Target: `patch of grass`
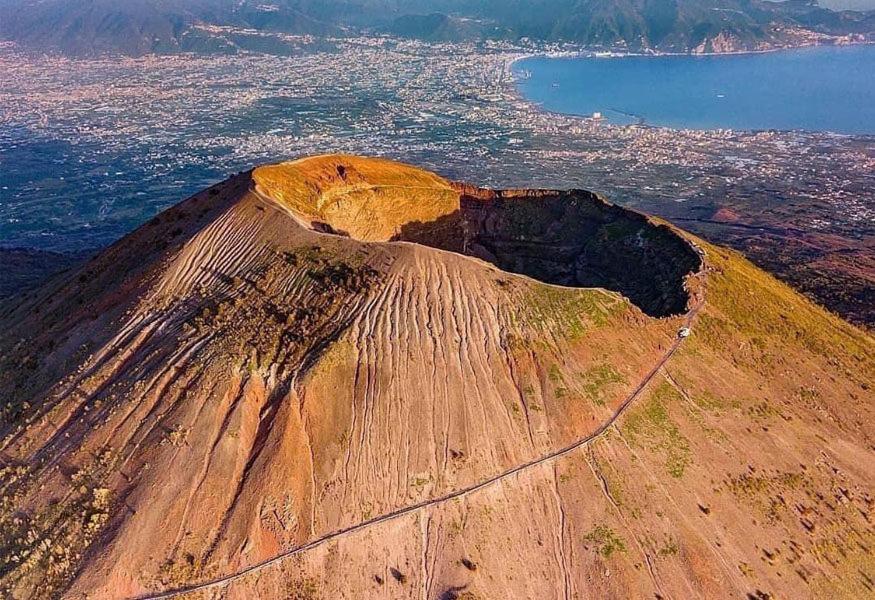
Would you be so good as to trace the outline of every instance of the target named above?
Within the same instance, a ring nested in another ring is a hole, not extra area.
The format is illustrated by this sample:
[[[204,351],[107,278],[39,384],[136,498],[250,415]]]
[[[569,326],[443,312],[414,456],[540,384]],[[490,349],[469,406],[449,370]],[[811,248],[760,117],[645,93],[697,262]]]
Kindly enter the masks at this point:
[[[606,401],[608,393],[608,389],[611,385],[625,383],[627,379],[611,365],[607,363],[602,363],[589,368],[590,369],[580,375],[583,380],[583,390],[585,394],[591,401],[600,406],[604,405]]]
[[[598,525],[583,537],[584,541],[595,548],[595,551],[605,558],[609,558],[616,552],[626,553],[626,546],[625,541],[621,538],[607,525]]]
[[[558,365],[554,363],[550,367],[548,371],[548,378],[554,387],[554,393],[557,399],[560,399],[566,396],[568,391],[564,384],[566,383]]]
[[[772,523],[779,521],[789,509],[786,498],[788,492],[807,486],[809,481],[803,472],[780,472],[773,474],[759,474],[752,472],[745,472],[740,475],[730,478],[724,482],[725,487],[739,500],[762,511],[768,521]]]
[[[710,391],[706,390],[698,393],[692,396],[692,399],[696,406],[701,409],[708,412],[718,412],[728,404],[733,405],[737,405],[737,402],[728,402],[724,399],[717,396]]]
[[[20,511],[23,487],[32,484],[32,472],[22,466],[8,466],[0,471],[0,480],[4,484],[0,499],[0,576],[4,585],[13,581],[39,581],[39,597],[53,597],[76,567],[81,556],[107,523],[112,509],[113,499],[111,490],[101,485],[107,473],[114,468],[117,456],[114,452],[103,451],[94,459],[81,465],[69,478],[69,493],[62,497],[49,497],[45,506],[37,512]],[[9,589],[1,586],[0,597]]]
[[[643,443],[649,449],[662,453],[665,457],[666,471],[673,477],[679,478],[683,476],[686,468],[692,461],[692,453],[687,440],[670,417],[666,407],[669,402],[682,400],[675,389],[664,380],[651,394],[647,402],[632,409],[625,420],[623,428],[633,442]]]
[[[731,478],[727,481],[727,488],[739,498],[750,498],[773,491],[796,489],[804,482],[805,478],[803,474],[790,472],[773,475],[757,475],[747,472]]]
[[[616,316],[629,309],[629,305],[619,298],[612,298],[601,291],[588,289],[566,289],[538,283],[532,283],[523,299],[524,314],[528,323],[539,328],[551,330],[572,341],[583,337],[588,330],[594,327],[602,327],[610,323]]]
[[[672,538],[668,538],[663,545],[658,551],[658,555],[662,557],[673,556],[679,554],[679,547],[676,541]]]
[[[423,488],[431,482],[431,475],[427,473],[422,473],[411,476],[410,481],[410,486],[417,489],[417,491],[422,491]]]
[[[766,422],[771,420],[775,417],[781,415],[780,411],[776,410],[769,402],[764,400],[764,401],[757,403],[753,403],[744,410],[744,414],[751,418],[753,420],[759,422]]]
[[[190,553],[187,553],[175,559],[169,559],[164,562],[159,569],[159,579],[165,585],[179,585],[190,581],[194,578],[201,572],[202,568],[201,560]]]
[[[320,597],[319,588],[315,580],[308,578],[297,581],[288,583],[286,591],[286,600],[315,600]]]
[[[626,495],[624,488],[618,480],[612,477],[607,473],[602,471],[606,481],[609,494],[613,499],[616,505],[621,507],[625,506],[627,502]]]

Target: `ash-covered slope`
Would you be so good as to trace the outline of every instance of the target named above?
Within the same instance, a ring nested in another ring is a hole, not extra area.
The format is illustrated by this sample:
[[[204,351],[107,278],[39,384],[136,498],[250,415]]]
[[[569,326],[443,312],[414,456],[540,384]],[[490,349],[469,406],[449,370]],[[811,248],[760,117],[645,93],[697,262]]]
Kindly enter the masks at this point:
[[[581,192],[487,192],[389,161],[329,155],[243,173],[186,201],[115,244],[79,271],[3,308],[0,325],[0,393],[3,397],[0,586],[9,597],[450,598],[743,596],[779,592],[797,597],[832,592],[858,597],[872,587],[872,339],[819,309],[729,252],[705,246],[705,268],[684,235]],[[638,298],[640,308],[613,291],[574,287],[598,282]],[[682,326],[692,326],[690,338],[677,338]]]

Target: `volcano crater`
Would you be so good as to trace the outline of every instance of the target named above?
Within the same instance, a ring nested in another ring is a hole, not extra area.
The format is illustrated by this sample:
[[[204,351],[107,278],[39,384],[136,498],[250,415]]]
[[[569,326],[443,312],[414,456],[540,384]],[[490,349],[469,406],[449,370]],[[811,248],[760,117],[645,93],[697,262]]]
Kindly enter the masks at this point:
[[[702,266],[697,248],[667,225],[655,222],[644,215],[610,203],[586,190],[492,190],[446,180],[439,176],[392,161],[344,156],[323,156],[255,169],[256,190],[287,207],[298,220],[315,231],[349,237],[365,242],[411,242],[484,260],[504,271],[525,276],[553,285],[586,288],[598,287],[621,293],[651,317],[668,317],[686,312],[690,299],[685,280]]]

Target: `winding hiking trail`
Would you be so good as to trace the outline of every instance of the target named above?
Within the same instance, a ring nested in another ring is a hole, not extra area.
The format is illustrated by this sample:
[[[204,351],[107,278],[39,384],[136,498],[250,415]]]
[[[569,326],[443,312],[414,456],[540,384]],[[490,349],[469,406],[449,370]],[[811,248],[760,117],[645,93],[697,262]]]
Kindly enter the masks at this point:
[[[326,543],[383,523],[394,520],[426,508],[468,496],[527,470],[546,464],[571,453],[605,434],[639,397],[651,382],[682,345],[686,338],[678,335],[666,352],[606,421],[601,424],[596,430],[566,446],[514,467],[482,481],[429,500],[425,500],[326,534],[307,543],[245,568],[239,571],[198,584],[167,590],[163,592],[132,597],[127,600],[162,600],[187,594],[222,588],[237,580],[270,567],[296,555],[301,554]],[[704,295],[695,298],[695,303],[683,317],[683,327],[690,327],[704,304]],[[700,277],[707,269],[704,255],[697,249],[702,259],[702,268],[691,277]]]

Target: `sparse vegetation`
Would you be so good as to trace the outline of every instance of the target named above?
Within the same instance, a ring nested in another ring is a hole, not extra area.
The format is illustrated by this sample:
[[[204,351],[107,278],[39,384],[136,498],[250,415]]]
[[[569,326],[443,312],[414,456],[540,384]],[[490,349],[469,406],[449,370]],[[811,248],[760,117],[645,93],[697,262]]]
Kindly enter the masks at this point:
[[[350,293],[356,293],[362,291],[376,274],[375,270],[367,266],[355,268],[344,262],[328,263],[322,263],[307,271],[307,275],[314,280],[326,287],[335,287]]]
[[[785,498],[787,492],[798,489],[807,485],[807,476],[801,472],[777,472],[773,474],[755,472],[750,470],[730,478],[723,484],[735,497],[749,505],[760,509],[769,522],[777,522],[789,508]]]
[[[160,569],[160,580],[163,585],[179,585],[192,580],[200,573],[202,566],[200,559],[189,553],[185,553],[180,556],[175,558],[169,559],[163,563]]]
[[[568,390],[565,384],[565,380],[558,365],[554,363],[550,367],[548,371],[548,378],[553,386],[554,395],[558,399],[564,398],[567,394]]]
[[[583,381],[583,390],[587,398],[594,403],[600,406],[605,405],[611,385],[625,383],[626,379],[615,367],[608,363],[601,363],[591,367],[584,372],[580,376]]]
[[[285,600],[319,600],[321,596],[317,582],[312,578],[304,578],[289,582],[286,588],[286,595]]]
[[[753,420],[759,422],[767,422],[771,420],[775,417],[781,414],[778,410],[774,408],[770,402],[764,400],[763,402],[753,403],[744,409],[744,413]]]
[[[623,430],[633,442],[641,443],[650,450],[662,453],[665,458],[665,468],[672,477],[681,478],[686,468],[692,461],[692,454],[688,441],[670,417],[667,409],[668,405],[682,401],[675,389],[663,380],[649,396],[645,403],[630,410],[622,426]]]
[[[658,549],[658,555],[662,557],[674,556],[679,553],[679,547],[676,540],[672,538],[668,538],[662,546]]]
[[[710,310],[701,316],[690,346],[694,348],[703,345],[724,351],[741,366],[765,371],[772,368],[775,358],[783,356],[784,348],[790,345],[802,348],[827,360],[840,361],[844,368],[844,374],[853,381],[863,382],[875,379],[875,364],[872,360],[872,341],[866,334],[810,302],[789,287],[765,273],[734,252],[706,245],[714,272],[708,277],[708,298]]]
[[[425,486],[431,483],[431,474],[427,473],[423,473],[412,476],[410,479],[410,486],[421,492]]]
[[[613,298],[597,290],[583,289],[571,290],[534,282],[527,289],[527,293],[523,301],[527,310],[524,315],[529,324],[540,329],[548,330],[552,333],[561,335],[571,341],[582,338],[591,327],[602,327],[608,324],[618,315],[631,308],[626,302],[619,298]]]
[[[728,400],[719,397],[713,392],[709,390],[703,390],[694,395],[692,399],[696,406],[706,412],[718,412],[729,406],[736,408],[739,406],[739,402],[734,400]]]
[[[232,357],[246,357],[242,365],[250,374],[268,368],[272,365],[292,361],[314,343],[313,335],[318,329],[323,336],[331,336],[343,323],[330,320],[348,296],[362,293],[376,281],[378,273],[367,264],[353,265],[322,250],[317,251],[312,247],[303,247],[298,250],[281,253],[282,258],[248,274],[244,286],[231,286],[232,293],[206,299],[198,310],[186,322],[190,331],[200,335],[211,334],[227,347],[216,350]],[[289,302],[287,296],[291,292],[273,288],[276,284],[301,271],[305,273],[311,293],[300,294],[303,301]],[[233,285],[233,278],[228,278],[228,283]],[[224,330],[230,335],[220,335]]]
[[[605,558],[609,558],[616,553],[622,553],[626,552],[626,546],[625,541],[616,534],[609,526],[601,524],[597,526],[584,536],[584,541],[595,549],[595,551]]]
[[[50,498],[45,508],[38,513],[29,514],[16,508],[19,501],[33,483],[34,472],[21,466],[3,468],[0,472],[0,576],[3,586],[14,586],[23,581],[38,579],[37,596],[51,597],[71,575],[83,553],[97,537],[109,520],[113,502],[112,491],[100,484],[117,463],[118,455],[108,450],[100,453],[70,475],[68,493]],[[5,587],[0,587],[0,595],[6,596]]]

